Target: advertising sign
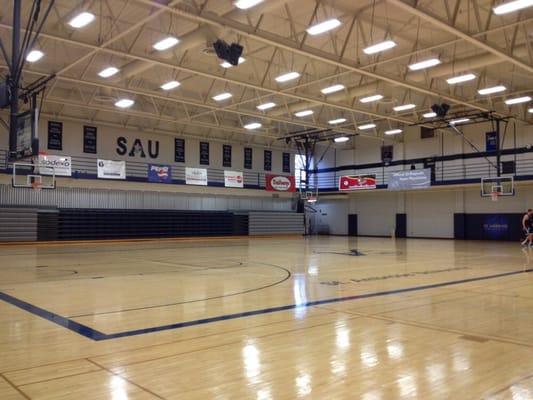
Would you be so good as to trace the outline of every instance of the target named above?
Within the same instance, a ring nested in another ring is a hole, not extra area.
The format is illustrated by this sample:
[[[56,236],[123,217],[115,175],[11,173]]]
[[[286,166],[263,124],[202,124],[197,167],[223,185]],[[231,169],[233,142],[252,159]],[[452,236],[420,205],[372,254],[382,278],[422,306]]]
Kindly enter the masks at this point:
[[[72,176],[71,170],[72,162],[70,156],[63,156],[49,155],[41,153],[39,156],[39,173],[43,175],[67,176]]]
[[[405,190],[425,188],[429,188],[431,185],[431,169],[423,169],[419,170],[410,170],[394,172],[389,175],[388,184],[388,190]]]
[[[284,192],[296,192],[296,187],[295,180],[294,176],[288,176],[265,174],[265,188],[267,191]]]
[[[242,172],[238,171],[232,171],[224,170],[225,187],[239,188],[243,188],[244,181],[243,174]]]
[[[148,164],[148,182],[168,183],[172,183],[171,165],[166,165]]]
[[[197,168],[191,168],[187,167],[185,168],[186,180],[186,184],[191,185],[198,185],[207,186],[208,184],[207,173],[207,169]]]
[[[97,177],[101,179],[126,179],[126,165],[125,161],[120,161],[97,159]]]
[[[376,175],[362,175],[360,176],[341,176],[339,179],[339,191],[352,191],[357,190],[376,189]]]

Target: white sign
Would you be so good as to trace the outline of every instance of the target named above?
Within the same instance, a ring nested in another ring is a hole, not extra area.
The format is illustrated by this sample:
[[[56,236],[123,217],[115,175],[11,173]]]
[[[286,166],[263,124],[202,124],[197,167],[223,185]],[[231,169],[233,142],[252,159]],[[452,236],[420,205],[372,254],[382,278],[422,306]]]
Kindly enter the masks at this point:
[[[70,156],[60,156],[43,154],[39,154],[39,172],[41,175],[72,176],[71,170],[72,162]]]
[[[410,170],[394,172],[389,175],[388,184],[388,190],[405,190],[425,188],[429,188],[431,185],[431,169],[427,168],[429,169]]]
[[[119,161],[107,160],[97,159],[97,174],[98,178],[103,179],[126,179],[126,165],[125,161]]]
[[[237,171],[231,171],[225,170],[224,173],[225,183],[225,187],[239,188],[243,188],[244,180],[243,176],[243,172]]]
[[[186,184],[193,185],[198,185],[207,186],[208,182],[207,175],[207,169],[197,168],[190,168],[186,167],[185,169],[186,179]]]

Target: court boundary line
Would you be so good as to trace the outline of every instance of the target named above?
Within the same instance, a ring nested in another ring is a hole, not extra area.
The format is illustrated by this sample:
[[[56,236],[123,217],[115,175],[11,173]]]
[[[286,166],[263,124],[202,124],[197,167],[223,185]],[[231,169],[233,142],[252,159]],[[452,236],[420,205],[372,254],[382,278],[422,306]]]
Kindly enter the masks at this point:
[[[94,341],[101,341],[171,330],[223,321],[279,312],[312,307],[327,304],[371,298],[425,290],[499,278],[533,272],[533,269],[522,269],[524,270],[513,271],[497,274],[417,286],[381,291],[349,296],[310,301],[300,304],[292,304],[217,316],[200,319],[157,326],[107,334],[57,314],[34,305],[0,291],[0,300],[47,320]]]

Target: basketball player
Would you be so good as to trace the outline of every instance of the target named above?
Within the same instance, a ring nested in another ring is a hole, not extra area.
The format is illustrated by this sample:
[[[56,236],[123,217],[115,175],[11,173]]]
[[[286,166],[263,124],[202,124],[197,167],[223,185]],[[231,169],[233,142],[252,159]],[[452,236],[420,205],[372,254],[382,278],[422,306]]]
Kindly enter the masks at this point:
[[[524,247],[527,243],[530,247],[531,246],[533,241],[533,210],[529,209],[528,209],[526,214],[523,216],[522,223],[522,227],[526,236],[525,240],[521,243]]]

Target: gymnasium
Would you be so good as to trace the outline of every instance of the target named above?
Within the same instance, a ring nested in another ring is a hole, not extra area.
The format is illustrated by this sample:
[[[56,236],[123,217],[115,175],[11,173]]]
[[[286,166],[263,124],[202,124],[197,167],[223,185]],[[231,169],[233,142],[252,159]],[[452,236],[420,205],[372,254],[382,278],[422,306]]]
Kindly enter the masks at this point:
[[[533,134],[533,0],[2,0],[0,11],[0,400],[276,400],[315,399],[533,400],[533,242]]]

